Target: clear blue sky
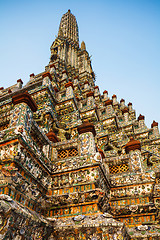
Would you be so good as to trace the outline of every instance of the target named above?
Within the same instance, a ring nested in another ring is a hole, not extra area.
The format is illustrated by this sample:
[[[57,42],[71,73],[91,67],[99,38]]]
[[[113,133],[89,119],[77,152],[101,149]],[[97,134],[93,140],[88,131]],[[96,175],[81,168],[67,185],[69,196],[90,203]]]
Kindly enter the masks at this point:
[[[69,8],[76,17],[79,27],[80,42],[84,39],[89,54],[92,55],[92,65],[97,77],[96,84],[100,86],[101,91],[108,90],[110,98],[115,93],[119,99],[124,98],[127,102],[132,102],[138,116],[140,113],[144,115],[148,128],[154,119],[160,123],[160,113],[159,109],[160,105],[160,16],[160,0],[102,0],[96,1],[92,0],[80,1],[62,0],[56,1],[52,0],[27,0],[29,1],[21,0],[0,0],[0,86],[7,87],[16,83],[17,79],[21,78],[25,84],[29,79],[29,74],[33,73],[37,74],[44,71],[44,66],[48,64],[50,56],[50,47],[57,34],[61,17]]]

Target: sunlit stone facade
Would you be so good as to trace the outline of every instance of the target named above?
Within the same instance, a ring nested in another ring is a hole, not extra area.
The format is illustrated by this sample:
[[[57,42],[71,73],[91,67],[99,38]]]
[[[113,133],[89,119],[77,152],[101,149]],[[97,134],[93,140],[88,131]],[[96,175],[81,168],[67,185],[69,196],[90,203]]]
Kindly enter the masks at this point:
[[[45,67],[45,71],[37,75],[31,74],[28,82],[24,87],[21,79],[17,80],[16,84],[6,89],[0,88],[0,232],[0,239],[11,239],[22,240],[26,239],[63,240],[112,240],[143,239],[147,240],[160,239],[160,216],[159,212],[160,204],[160,136],[157,122],[153,121],[150,129],[145,126],[145,118],[142,114],[137,118],[131,103],[126,104],[124,99],[118,101],[116,95],[110,97],[107,91],[100,93],[99,88],[95,83],[95,75],[93,71],[89,55],[84,42],[79,47],[78,25],[75,17],[69,9],[62,17],[57,37],[51,46],[50,63]]]

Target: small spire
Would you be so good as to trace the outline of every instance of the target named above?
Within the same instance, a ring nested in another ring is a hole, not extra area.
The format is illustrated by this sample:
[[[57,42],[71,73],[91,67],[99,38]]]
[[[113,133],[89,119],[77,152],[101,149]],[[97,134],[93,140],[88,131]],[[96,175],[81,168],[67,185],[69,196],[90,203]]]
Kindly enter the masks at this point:
[[[84,41],[82,41],[81,46],[81,50],[86,50],[86,46]]]
[[[145,116],[140,114],[138,118],[138,121],[146,119],[145,118]]]
[[[154,119],[152,125],[151,123],[151,128],[156,127],[158,127],[158,121],[157,123]]]

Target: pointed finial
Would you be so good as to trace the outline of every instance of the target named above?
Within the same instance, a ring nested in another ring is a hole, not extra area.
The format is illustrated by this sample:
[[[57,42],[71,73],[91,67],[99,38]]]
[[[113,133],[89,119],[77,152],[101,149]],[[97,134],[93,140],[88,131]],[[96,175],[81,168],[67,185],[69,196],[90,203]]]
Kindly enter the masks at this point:
[[[86,46],[84,41],[82,41],[81,46],[81,50],[86,50]]]
[[[156,127],[158,126],[158,122],[156,122],[155,119],[151,125],[151,128]]]

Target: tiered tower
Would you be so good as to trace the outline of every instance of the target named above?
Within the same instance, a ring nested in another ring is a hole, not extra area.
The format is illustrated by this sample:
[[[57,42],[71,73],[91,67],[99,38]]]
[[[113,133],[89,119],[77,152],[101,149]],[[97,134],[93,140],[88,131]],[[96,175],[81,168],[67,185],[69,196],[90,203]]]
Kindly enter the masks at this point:
[[[69,39],[78,44],[79,44],[79,38],[78,27],[77,22],[75,17],[71,12],[69,9],[68,12],[62,16],[59,28],[59,30],[58,34],[60,37],[64,37]]]
[[[94,240],[127,239],[152,239],[156,240],[160,239],[159,211],[160,205],[160,136],[157,122],[153,121],[150,129],[145,126],[145,118],[142,114],[137,118],[131,103],[126,104],[124,99],[118,101],[116,94],[109,98],[108,91],[100,93],[99,87],[95,85],[95,75],[93,71],[89,55],[84,42],[79,46],[78,26],[75,16],[69,11],[62,16],[57,37],[51,46],[51,55],[49,64],[45,67],[45,71],[37,75],[31,74],[29,82],[24,86],[20,78],[16,84],[6,89],[0,88],[0,177],[0,239],[26,239],[65,240],[90,239]]]

